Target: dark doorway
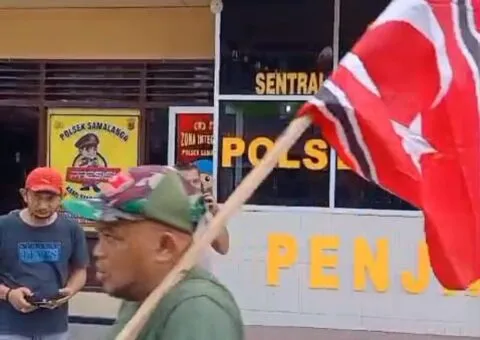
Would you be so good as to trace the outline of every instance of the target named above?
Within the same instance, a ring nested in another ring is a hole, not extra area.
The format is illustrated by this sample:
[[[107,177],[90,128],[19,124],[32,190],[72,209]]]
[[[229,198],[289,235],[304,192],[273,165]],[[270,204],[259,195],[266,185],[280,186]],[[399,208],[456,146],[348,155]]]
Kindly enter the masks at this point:
[[[18,191],[24,184],[26,176],[30,170],[36,167],[38,160],[37,155],[39,112],[38,108],[8,107],[0,107],[0,194],[0,215],[22,207],[22,201]]]

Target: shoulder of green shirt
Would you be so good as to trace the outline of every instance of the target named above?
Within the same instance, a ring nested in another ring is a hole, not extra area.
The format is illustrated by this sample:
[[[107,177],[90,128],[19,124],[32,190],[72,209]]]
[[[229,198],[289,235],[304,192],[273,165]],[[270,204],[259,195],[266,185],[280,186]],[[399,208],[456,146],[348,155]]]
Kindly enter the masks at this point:
[[[243,340],[243,325],[241,313],[231,293],[209,273],[202,269],[196,268],[189,273],[186,277],[163,298],[140,334],[139,339],[173,339],[177,340],[188,339],[195,335],[195,339],[224,340]],[[132,318],[139,305],[139,303],[125,302],[120,309],[116,325],[112,331],[117,332]]]
[[[161,339],[165,339],[186,340],[190,339],[203,340],[244,340],[242,320],[233,315],[231,310],[221,305],[216,301],[206,296],[201,296],[185,300],[176,307],[169,316],[166,323],[161,331]]]

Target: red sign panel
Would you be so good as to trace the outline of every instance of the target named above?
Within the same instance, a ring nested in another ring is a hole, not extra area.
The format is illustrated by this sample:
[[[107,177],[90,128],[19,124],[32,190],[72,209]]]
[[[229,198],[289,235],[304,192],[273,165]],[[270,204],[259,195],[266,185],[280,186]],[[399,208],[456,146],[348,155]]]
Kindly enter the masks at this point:
[[[202,158],[211,158],[213,154],[213,114],[202,114],[181,113],[177,114],[176,135],[176,162],[186,163],[190,163]]]

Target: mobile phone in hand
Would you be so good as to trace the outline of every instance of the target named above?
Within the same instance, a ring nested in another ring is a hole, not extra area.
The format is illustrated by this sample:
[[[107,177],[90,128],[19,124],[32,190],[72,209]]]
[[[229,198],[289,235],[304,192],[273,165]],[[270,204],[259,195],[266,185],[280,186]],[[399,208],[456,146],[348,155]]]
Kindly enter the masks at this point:
[[[33,306],[40,308],[46,308],[50,307],[57,301],[65,297],[61,294],[57,294],[53,296],[48,298],[37,299],[35,296],[32,296],[26,297],[26,301]]]
[[[48,301],[44,302],[36,302],[32,304],[34,307],[41,308],[50,308],[54,305],[52,301]]]
[[[53,303],[47,299],[36,299],[35,296],[27,296],[29,297],[25,297],[25,300],[31,305],[35,307],[41,308],[50,306]]]
[[[214,201],[213,195],[212,197],[209,193],[205,193],[203,197],[206,204],[212,204]]]
[[[213,194],[213,188],[205,188],[205,185],[203,181],[201,181],[201,193],[205,195],[206,194],[214,195]]]
[[[49,301],[54,302],[55,302],[62,299],[66,297],[66,295],[58,293],[48,299]]]

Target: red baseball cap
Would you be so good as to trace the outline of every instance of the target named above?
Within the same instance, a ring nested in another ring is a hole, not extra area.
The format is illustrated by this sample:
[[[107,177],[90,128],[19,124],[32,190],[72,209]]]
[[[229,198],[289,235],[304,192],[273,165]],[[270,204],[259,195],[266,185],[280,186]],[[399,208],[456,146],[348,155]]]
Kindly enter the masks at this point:
[[[39,191],[44,191],[51,192],[57,194],[62,194],[63,190],[63,179],[61,173],[56,170],[52,168],[46,167],[38,167],[31,171],[26,180],[25,187],[30,190],[38,192]]]

